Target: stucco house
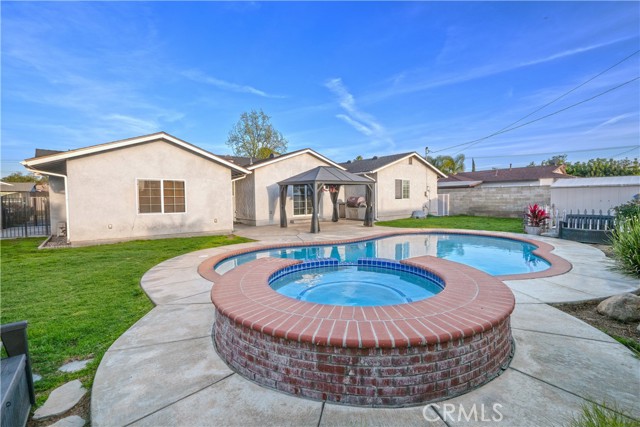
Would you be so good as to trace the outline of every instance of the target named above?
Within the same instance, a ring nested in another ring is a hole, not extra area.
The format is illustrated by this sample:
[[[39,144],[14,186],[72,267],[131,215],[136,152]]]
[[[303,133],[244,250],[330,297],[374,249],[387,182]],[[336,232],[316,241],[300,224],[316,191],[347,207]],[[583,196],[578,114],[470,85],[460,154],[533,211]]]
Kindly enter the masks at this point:
[[[378,220],[389,220],[408,217],[414,210],[426,210],[432,214],[437,213],[438,188],[437,183],[438,178],[446,178],[445,174],[432,165],[416,152],[403,153],[346,162],[341,164],[348,172],[369,177],[376,181],[375,193],[374,218]],[[345,199],[354,196],[363,196],[365,192],[364,186],[345,187]]]
[[[280,224],[279,196],[280,198],[278,182],[319,166],[332,166],[345,170],[341,166],[310,148],[306,148],[266,159],[256,160],[248,157],[226,156],[219,156],[248,170],[252,173],[234,182],[235,208],[235,220],[240,223],[258,226]],[[286,205],[287,218],[293,222],[311,221],[311,203],[309,190],[305,185],[291,187],[288,191],[288,198],[293,202]],[[322,196],[320,207],[320,220],[330,220],[332,215],[330,197],[327,193]]]
[[[487,170],[472,172],[461,172],[438,180],[438,193],[448,199],[448,214],[453,215],[465,214],[470,215],[483,215],[503,217],[521,217],[524,207],[530,204],[535,203],[546,205],[550,203],[551,195],[550,186],[559,179],[576,178],[566,174],[565,165],[553,166],[536,166]]]
[[[49,177],[52,234],[66,235],[67,241],[80,244],[177,235],[220,234],[233,232],[234,222],[257,226],[280,224],[280,201],[283,196],[287,222],[312,222],[312,187],[305,185],[289,185],[287,195],[280,194],[280,182],[318,168],[331,168],[367,177],[368,186],[373,188],[373,214],[376,219],[407,217],[414,211],[427,207],[433,212],[437,202],[437,176],[445,176],[415,152],[369,159],[341,165],[313,150],[308,148],[260,160],[248,158],[213,154],[166,133],[159,133],[66,151],[36,150],[36,156],[21,162],[29,171]],[[319,220],[330,221],[333,215],[333,204],[329,186],[321,186],[317,213]],[[365,185],[345,185],[339,187],[339,197],[344,200],[353,195],[365,194]]]
[[[250,171],[166,133],[161,132],[153,134],[62,152],[48,151],[43,155],[24,160],[22,164],[32,172],[49,176],[52,231],[66,233],[67,240],[75,243],[124,240],[177,234],[223,234],[233,231],[233,207],[232,182],[247,175]]]

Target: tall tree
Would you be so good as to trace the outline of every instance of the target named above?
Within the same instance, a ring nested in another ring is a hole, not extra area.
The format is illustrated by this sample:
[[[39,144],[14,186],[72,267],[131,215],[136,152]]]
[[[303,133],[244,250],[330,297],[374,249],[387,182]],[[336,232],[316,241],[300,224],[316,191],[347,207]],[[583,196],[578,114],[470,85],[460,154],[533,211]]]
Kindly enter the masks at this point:
[[[591,159],[585,162],[567,162],[567,155],[557,155],[541,162],[541,165],[565,165],[566,172],[570,175],[582,177],[600,177],[613,176],[636,175],[640,175],[640,164],[637,158],[631,159],[627,158],[619,160],[601,158]]]
[[[475,160],[476,159],[472,158],[472,172],[475,172],[476,171],[476,167]]]
[[[280,154],[286,152],[288,143],[281,133],[274,128],[270,121],[270,117],[261,110],[258,111],[252,110],[249,113],[245,112],[241,114],[240,118],[229,133],[227,141],[227,145],[231,147],[234,155],[250,157],[258,159],[268,158],[272,154]]]
[[[2,182],[11,183],[16,183],[16,182],[20,183],[25,182],[44,183],[48,181],[46,177],[39,177],[33,174],[22,175],[22,172],[16,172],[0,179]]]

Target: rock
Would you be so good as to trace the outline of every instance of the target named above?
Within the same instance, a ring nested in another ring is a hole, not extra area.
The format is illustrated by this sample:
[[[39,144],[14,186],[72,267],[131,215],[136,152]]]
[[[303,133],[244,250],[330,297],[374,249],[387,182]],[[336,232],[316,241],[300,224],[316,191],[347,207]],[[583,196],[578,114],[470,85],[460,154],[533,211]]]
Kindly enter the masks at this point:
[[[64,365],[58,369],[59,371],[71,373],[72,372],[76,372],[81,370],[84,369],[89,362],[93,361],[93,358],[91,359],[79,361],[75,361],[68,363]]]
[[[74,415],[59,420],[55,423],[50,425],[49,427],[82,427],[85,425],[86,421],[82,418],[76,415]]]
[[[631,322],[640,320],[640,296],[628,293],[616,295],[601,302],[597,307],[597,312],[611,318],[624,322]]]
[[[50,395],[44,405],[37,409],[33,416],[33,420],[40,420],[55,416],[60,415],[66,412],[77,404],[87,391],[82,385],[79,380],[74,380],[55,389]]]
[[[637,329],[636,329],[638,334],[640,334],[640,324],[638,324]]]
[[[39,374],[34,373],[33,372],[32,377],[34,383],[39,381],[43,379],[42,378]]]

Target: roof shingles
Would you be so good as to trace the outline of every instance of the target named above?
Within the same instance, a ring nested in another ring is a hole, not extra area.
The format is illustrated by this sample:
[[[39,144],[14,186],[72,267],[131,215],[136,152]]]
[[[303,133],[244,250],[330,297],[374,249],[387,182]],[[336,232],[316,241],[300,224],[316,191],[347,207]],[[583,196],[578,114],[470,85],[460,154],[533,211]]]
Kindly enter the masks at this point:
[[[553,178],[574,178],[573,176],[567,175],[564,166],[553,166],[537,166],[479,171],[473,172],[462,172],[439,180],[439,182],[456,182],[461,181],[468,182],[472,181],[493,182],[522,181],[536,181],[540,179]]]

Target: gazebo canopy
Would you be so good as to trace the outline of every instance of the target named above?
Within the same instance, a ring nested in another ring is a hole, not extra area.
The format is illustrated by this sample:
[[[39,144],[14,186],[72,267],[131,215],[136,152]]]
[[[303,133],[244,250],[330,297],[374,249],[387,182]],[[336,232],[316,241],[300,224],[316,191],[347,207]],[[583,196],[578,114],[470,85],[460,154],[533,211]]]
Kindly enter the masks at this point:
[[[336,167],[320,166],[289,178],[278,183],[280,187],[280,226],[287,228],[286,203],[287,189],[289,185],[305,185],[311,189],[312,207],[311,233],[318,233],[320,229],[318,218],[318,209],[320,201],[321,190],[326,185],[332,186],[330,194],[333,206],[333,214],[332,221],[337,222],[338,220],[337,198],[339,189],[341,185],[366,185],[366,209],[364,223],[365,226],[373,226],[373,187],[375,180],[367,177],[354,174]]]
[[[362,185],[375,183],[375,180],[348,172],[335,167],[320,166],[289,178],[278,183],[280,185],[296,185],[311,184],[315,182],[320,182],[324,185],[345,185],[349,184]]]

